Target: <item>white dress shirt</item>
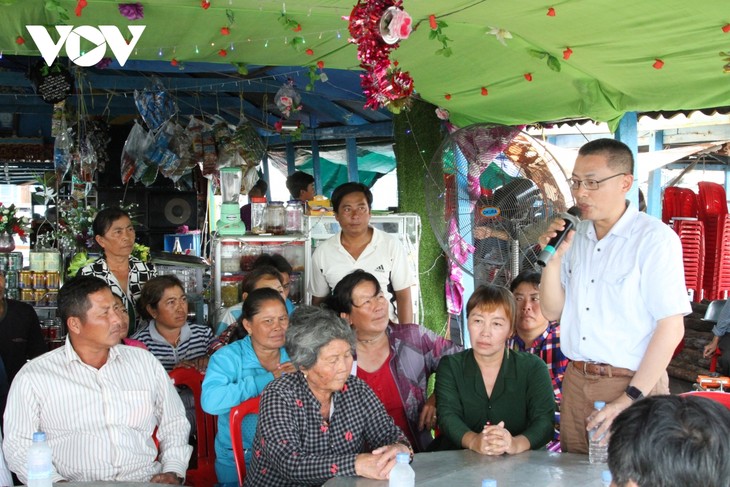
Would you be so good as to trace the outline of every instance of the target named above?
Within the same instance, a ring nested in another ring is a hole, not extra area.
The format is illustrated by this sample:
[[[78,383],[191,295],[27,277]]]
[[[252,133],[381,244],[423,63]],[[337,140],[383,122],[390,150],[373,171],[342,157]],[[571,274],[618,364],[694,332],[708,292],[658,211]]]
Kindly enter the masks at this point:
[[[4,456],[0,453],[0,487],[9,487],[13,486],[13,483],[11,473],[7,466]],[[0,431],[0,444],[2,441],[2,434]]]
[[[53,456],[53,481],[121,481],[148,482],[154,474],[172,472],[184,477],[192,450],[188,444],[189,426],[183,405],[169,377],[157,359],[146,350],[120,345],[110,348],[108,362],[98,369],[83,363],[67,338],[65,346],[45,354],[26,364],[17,375],[11,386],[4,417],[5,433],[3,448],[9,466],[22,482],[27,483],[26,459],[34,431],[45,431]],[[159,454],[152,437],[156,426],[159,443]]]
[[[681,245],[677,234],[659,220],[638,211],[634,205],[630,205],[605,237],[598,241],[592,221],[580,221],[571,247],[562,259],[561,279],[565,292],[565,303],[561,318],[561,350],[571,360],[594,361],[637,371],[659,320],[676,315],[687,315],[691,310],[685,284]]]

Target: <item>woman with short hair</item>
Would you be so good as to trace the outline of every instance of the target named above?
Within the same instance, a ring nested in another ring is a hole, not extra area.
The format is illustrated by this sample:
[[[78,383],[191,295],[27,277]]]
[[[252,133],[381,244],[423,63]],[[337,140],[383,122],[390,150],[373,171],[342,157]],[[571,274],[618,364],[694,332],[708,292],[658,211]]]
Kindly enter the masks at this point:
[[[507,288],[492,286],[481,286],[474,291],[467,304],[468,327],[472,348],[463,352],[442,358],[438,368],[435,389],[439,413],[438,420],[441,436],[434,441],[434,449],[445,450],[466,448],[485,455],[517,454],[530,449],[540,449],[552,439],[555,404],[551,380],[545,364],[539,357],[525,352],[511,351],[505,347],[507,340],[515,331],[515,300]]]
[[[256,435],[253,444],[254,454],[245,482],[245,486],[267,486],[278,487],[312,485],[321,485],[334,476],[359,476],[382,480],[387,479],[398,452],[411,452],[409,441],[386,412],[382,404],[365,383],[351,374],[355,341],[354,334],[348,325],[331,311],[304,305],[293,313],[286,335],[286,348],[291,361],[298,371],[284,376],[270,383],[263,391]],[[370,453],[362,453],[366,447]]]

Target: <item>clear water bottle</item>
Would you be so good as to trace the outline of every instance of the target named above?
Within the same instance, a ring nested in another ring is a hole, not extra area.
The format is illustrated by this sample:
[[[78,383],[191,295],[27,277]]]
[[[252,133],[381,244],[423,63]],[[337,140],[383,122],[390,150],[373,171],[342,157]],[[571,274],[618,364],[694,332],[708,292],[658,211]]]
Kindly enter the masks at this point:
[[[28,487],[52,487],[52,454],[50,446],[46,443],[46,434],[43,432],[35,432],[33,435],[33,442],[28,451],[27,458],[27,483]]]
[[[483,479],[481,485],[481,487],[497,487],[497,480],[493,479]]]
[[[588,432],[589,440],[589,461],[591,464],[606,463],[608,455],[607,448],[607,444],[601,445],[600,441],[603,436],[596,436],[596,431],[600,425]],[[606,403],[603,401],[594,401],[594,407],[595,411],[600,411],[605,407]]]
[[[415,487],[415,473],[409,464],[410,460],[410,453],[398,453],[396,457],[396,464],[391,471],[389,477],[389,487]]]

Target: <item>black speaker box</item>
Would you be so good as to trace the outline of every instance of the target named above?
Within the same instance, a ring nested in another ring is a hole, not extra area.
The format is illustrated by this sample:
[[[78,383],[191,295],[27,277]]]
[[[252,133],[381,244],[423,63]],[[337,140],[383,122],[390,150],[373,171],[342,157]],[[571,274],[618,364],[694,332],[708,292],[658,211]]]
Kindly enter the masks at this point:
[[[166,230],[166,233],[173,233],[176,228],[182,225],[187,225],[190,230],[197,229],[198,216],[197,199],[195,192],[166,191],[152,190],[148,193],[147,200],[147,221],[150,231],[159,230]]]

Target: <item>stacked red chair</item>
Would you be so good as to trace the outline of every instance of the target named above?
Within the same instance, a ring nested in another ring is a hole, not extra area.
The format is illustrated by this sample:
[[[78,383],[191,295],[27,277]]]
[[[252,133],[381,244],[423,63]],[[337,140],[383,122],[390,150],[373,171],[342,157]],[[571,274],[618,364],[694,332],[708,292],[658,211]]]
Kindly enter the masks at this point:
[[[698,207],[697,196],[694,191],[688,188],[672,187],[665,188],[663,196],[662,211],[662,221],[667,224],[675,217],[698,218]]]
[[[704,223],[705,233],[705,267],[703,287],[704,291],[704,298],[710,300],[725,299],[730,288],[730,221],[728,217],[728,209],[725,190],[723,186],[713,182],[699,182],[698,209],[698,217]]]
[[[673,220],[673,228],[679,236],[682,247],[686,289],[692,293],[693,301],[698,303],[702,301],[703,297],[703,280],[705,265],[705,243],[704,226],[702,222],[695,219],[684,219],[681,218]]]

